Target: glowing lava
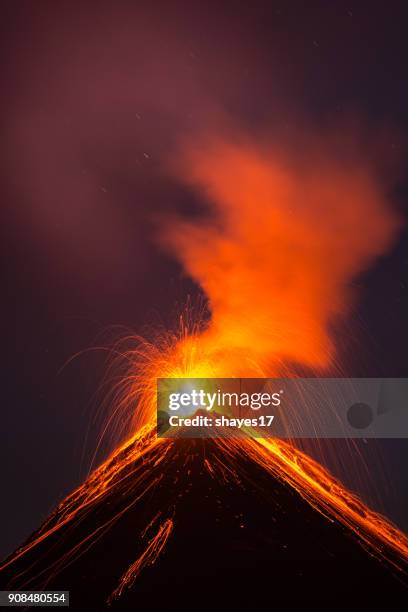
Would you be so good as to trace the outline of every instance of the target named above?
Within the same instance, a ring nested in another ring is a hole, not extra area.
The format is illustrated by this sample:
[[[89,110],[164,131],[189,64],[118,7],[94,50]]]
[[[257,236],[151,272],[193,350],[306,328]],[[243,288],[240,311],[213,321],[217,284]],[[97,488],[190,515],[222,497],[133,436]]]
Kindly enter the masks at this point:
[[[390,245],[400,224],[373,169],[354,152],[352,158],[334,157],[312,139],[303,156],[285,146],[276,151],[237,139],[231,141],[214,138],[186,147],[176,164],[178,177],[205,195],[211,208],[207,217],[194,220],[172,219],[161,233],[161,238],[205,291],[211,316],[209,321],[198,317],[193,326],[183,318],[178,334],[161,334],[152,342],[140,339],[135,348],[119,354],[115,367],[124,362],[126,371],[113,391],[113,411],[109,421],[123,423],[117,435],[129,437],[77,490],[67,497],[31,540],[2,565],[7,568],[65,527],[80,521],[120,482],[135,495],[110,519],[96,526],[80,543],[44,573],[44,580],[83,553],[158,481],[146,478],[153,468],[165,471],[168,460],[187,462],[189,457],[176,455],[178,441],[155,438],[156,384],[157,377],[184,378],[290,376],[292,362],[321,370],[333,365],[335,343],[329,332],[333,319],[346,313],[351,299],[350,282]],[[269,474],[291,486],[318,511],[348,527],[371,552],[402,568],[408,559],[408,538],[385,518],[370,510],[319,464],[290,444],[276,439],[213,439],[217,452],[203,459],[204,468],[213,476],[222,480],[239,477],[239,459],[246,456]],[[118,597],[126,586],[131,586],[144,566],[154,562],[173,533],[173,517],[155,517],[155,535],[123,576],[111,597]],[[16,576],[16,581],[24,584],[24,576]],[[177,517],[177,497],[175,493],[174,512]]]

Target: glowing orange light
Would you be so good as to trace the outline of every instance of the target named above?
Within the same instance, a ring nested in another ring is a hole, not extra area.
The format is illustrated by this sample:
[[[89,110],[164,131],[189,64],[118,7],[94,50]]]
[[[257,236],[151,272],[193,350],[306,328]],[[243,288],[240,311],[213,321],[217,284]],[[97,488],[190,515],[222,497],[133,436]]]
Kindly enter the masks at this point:
[[[177,447],[177,440],[159,440],[155,436],[156,380],[160,377],[186,378],[290,376],[292,362],[322,370],[334,362],[334,345],[329,330],[334,318],[346,312],[351,299],[350,284],[352,279],[389,246],[400,222],[388,205],[382,187],[369,167],[355,158],[349,163],[331,158],[313,143],[304,158],[244,143],[209,139],[186,147],[177,165],[177,172],[182,179],[205,194],[211,208],[206,219],[192,220],[173,219],[162,233],[162,240],[182,262],[187,273],[199,283],[208,297],[211,320],[207,323],[198,320],[191,326],[182,319],[179,333],[160,334],[154,342],[140,340],[135,349],[119,355],[127,364],[126,373],[114,389],[114,415],[130,415],[126,423],[132,434],[78,489],[68,496],[34,539],[15,553],[2,567],[11,565],[65,525],[70,524],[101,501],[121,478],[131,478],[140,495],[155,483],[145,479],[149,469],[160,464],[165,471],[167,458]],[[239,457],[246,456],[273,476],[287,483],[319,511],[349,528],[371,552],[401,565],[408,559],[408,538],[385,518],[373,512],[316,462],[289,443],[273,439],[217,439],[217,461],[205,457],[202,464],[214,478],[226,479],[239,474]],[[132,584],[144,565],[153,563],[162,550],[172,530],[173,520],[165,519],[143,553],[127,570],[112,597],[119,596],[125,586]],[[54,570],[71,561],[107,528],[109,524],[96,527],[80,546],[66,555]]]

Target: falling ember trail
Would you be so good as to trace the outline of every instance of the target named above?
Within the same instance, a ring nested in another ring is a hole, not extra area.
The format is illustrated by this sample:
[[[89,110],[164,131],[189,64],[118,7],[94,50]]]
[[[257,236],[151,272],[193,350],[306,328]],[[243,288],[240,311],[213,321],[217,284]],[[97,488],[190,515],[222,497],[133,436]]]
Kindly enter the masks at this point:
[[[121,578],[118,586],[112,594],[108,601],[108,603],[115,599],[119,598],[122,594],[123,590],[127,588],[131,588],[136,579],[143,567],[153,564],[159,556],[163,549],[173,529],[173,522],[171,519],[167,519],[160,527],[156,534],[150,541],[146,549],[138,559],[132,564]]]

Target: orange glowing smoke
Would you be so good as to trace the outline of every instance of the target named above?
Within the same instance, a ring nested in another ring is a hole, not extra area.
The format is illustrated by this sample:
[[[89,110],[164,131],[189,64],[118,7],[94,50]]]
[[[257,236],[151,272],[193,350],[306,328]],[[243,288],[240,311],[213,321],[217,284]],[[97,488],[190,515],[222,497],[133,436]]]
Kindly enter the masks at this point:
[[[176,166],[179,177],[205,197],[210,207],[208,216],[195,220],[174,219],[162,234],[165,242],[182,262],[186,272],[198,282],[208,297],[212,318],[208,329],[201,337],[202,358],[217,362],[217,376],[275,375],[292,361],[318,368],[330,365],[334,350],[328,328],[336,317],[345,313],[350,303],[350,282],[390,246],[399,225],[399,219],[387,201],[384,188],[372,167],[353,151],[336,154],[310,139],[303,139],[301,154],[295,146],[275,148],[257,145],[236,137],[228,139],[212,138],[186,145]]]

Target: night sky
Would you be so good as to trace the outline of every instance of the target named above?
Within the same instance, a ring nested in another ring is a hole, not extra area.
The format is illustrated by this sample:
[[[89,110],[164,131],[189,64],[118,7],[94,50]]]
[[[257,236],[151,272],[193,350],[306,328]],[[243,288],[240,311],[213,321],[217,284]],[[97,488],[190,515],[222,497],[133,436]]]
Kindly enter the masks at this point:
[[[392,198],[405,216],[407,212],[408,178],[406,147],[408,128],[408,83],[406,73],[408,11],[404,2],[221,2],[217,3],[145,2],[5,2],[1,10],[1,183],[3,260],[2,409],[2,532],[0,554],[9,553],[34,529],[60,499],[85,477],[102,419],[95,419],[101,382],[106,370],[107,351],[89,349],[106,345],[130,330],[141,332],[146,324],[172,325],[189,294],[194,300],[201,292],[157,242],[156,220],[173,211],[195,216],[206,205],[162,169],[182,137],[211,124],[228,121],[238,122],[250,133],[258,133],[264,125],[288,126],[293,131],[305,124],[318,129],[350,121],[364,127],[379,143],[383,169],[395,175]],[[403,230],[392,250],[354,284],[359,296],[339,345],[339,362],[351,376],[407,376],[408,234]],[[408,530],[408,485],[405,468],[408,446],[405,440],[377,443],[384,460],[384,474],[379,475],[372,500],[391,517]]]

